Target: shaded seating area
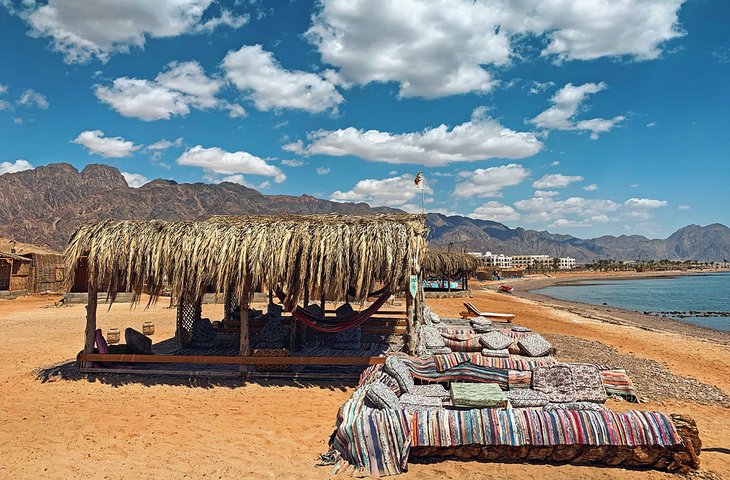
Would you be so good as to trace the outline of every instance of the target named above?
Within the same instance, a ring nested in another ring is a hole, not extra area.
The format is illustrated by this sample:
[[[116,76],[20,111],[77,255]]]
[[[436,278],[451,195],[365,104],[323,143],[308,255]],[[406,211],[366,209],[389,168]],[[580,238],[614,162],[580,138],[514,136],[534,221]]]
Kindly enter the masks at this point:
[[[460,252],[456,253],[429,248],[426,252],[422,263],[423,281],[422,285],[425,292],[439,292],[468,291],[469,287],[468,280],[470,276],[474,276],[481,263],[478,258],[469,254]]]
[[[87,262],[89,298],[84,350],[77,356],[83,371],[93,371],[94,362],[142,365],[134,373],[145,369],[188,372],[215,369],[252,374],[276,371],[358,374],[365,366],[382,363],[387,351],[412,351],[421,295],[406,294],[413,277],[420,278],[420,265],[425,245],[425,228],[422,217],[414,215],[339,216],[335,215],[289,215],[281,216],[220,216],[197,222],[135,221],[108,221],[81,226],[72,237],[66,252],[70,284],[79,258]],[[143,293],[149,294],[150,302],[156,302],[164,290],[170,292],[176,305],[176,338],[154,344],[150,353],[95,353],[96,299],[99,286],[103,284],[112,303],[121,286],[133,293],[136,304]],[[208,291],[217,292],[225,298],[224,319],[211,322],[201,316],[201,299]],[[253,293],[270,291],[270,305],[263,311],[252,308]],[[394,310],[385,304],[394,293],[405,296],[405,310]],[[326,302],[337,305],[334,316],[325,315]],[[279,304],[274,302],[272,292],[283,292]]]

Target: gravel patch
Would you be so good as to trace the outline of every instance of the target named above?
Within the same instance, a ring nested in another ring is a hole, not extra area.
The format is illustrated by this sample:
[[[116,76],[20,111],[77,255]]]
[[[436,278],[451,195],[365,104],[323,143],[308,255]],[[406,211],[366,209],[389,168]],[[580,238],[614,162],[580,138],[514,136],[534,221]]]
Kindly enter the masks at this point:
[[[615,349],[597,341],[593,341],[565,335],[551,334],[542,335],[557,348],[558,358],[562,361],[610,365],[620,368],[625,369],[635,385],[639,398],[657,401],[668,399],[693,402],[708,405],[719,405],[723,407],[730,407],[730,396],[716,386],[705,384],[694,378],[675,375],[668,370],[666,365],[645,358],[620,353]]]

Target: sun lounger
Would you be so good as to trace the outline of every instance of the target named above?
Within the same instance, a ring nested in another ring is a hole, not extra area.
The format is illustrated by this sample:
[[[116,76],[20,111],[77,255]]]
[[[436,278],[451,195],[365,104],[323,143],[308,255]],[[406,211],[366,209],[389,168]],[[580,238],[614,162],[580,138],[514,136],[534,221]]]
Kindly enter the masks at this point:
[[[475,307],[471,302],[464,302],[464,304],[466,311],[460,313],[461,317],[465,319],[468,318],[481,316],[491,320],[495,320],[500,321],[507,322],[511,323],[515,316],[514,314],[499,313],[491,312],[484,312]]]

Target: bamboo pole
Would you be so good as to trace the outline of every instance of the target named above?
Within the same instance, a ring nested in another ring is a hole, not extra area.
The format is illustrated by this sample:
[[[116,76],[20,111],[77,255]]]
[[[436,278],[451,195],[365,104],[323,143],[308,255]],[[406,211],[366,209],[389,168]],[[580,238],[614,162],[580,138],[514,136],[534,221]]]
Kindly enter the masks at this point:
[[[87,312],[87,319],[85,331],[84,353],[88,354],[93,353],[95,342],[96,320],[98,297],[97,289],[98,290],[96,279],[89,278],[87,286],[88,294],[87,304],[86,308]],[[86,365],[82,363],[81,367],[88,367],[91,365]]]
[[[408,337],[408,341],[407,345],[408,349],[408,353],[411,355],[415,355],[415,340],[414,335],[415,331],[414,324],[414,309],[413,300],[409,287],[407,287],[405,292],[406,304],[406,330]]]

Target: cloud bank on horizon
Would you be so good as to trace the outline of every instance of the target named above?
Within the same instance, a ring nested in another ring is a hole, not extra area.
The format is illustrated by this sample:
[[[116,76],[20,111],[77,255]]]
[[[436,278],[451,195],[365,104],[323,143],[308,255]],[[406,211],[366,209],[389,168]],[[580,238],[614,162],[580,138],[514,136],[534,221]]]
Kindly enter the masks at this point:
[[[0,20],[14,48],[0,53],[1,62],[14,62],[14,72],[0,73],[0,124],[13,135],[1,142],[0,175],[62,160],[81,166],[99,160],[118,167],[131,187],[138,188],[157,176],[183,181],[234,182],[280,194],[313,194],[339,202],[361,202],[419,212],[422,204],[412,178],[421,169],[425,176],[424,196],[427,210],[575,234],[633,233],[664,234],[685,223],[730,221],[707,187],[728,174],[730,146],[718,140],[729,125],[716,106],[730,99],[725,54],[730,46],[718,25],[730,17],[730,7],[719,0],[691,3],[679,0],[580,1],[437,0],[426,2],[411,0],[322,0],[315,5],[199,0],[126,0],[22,2],[0,1]],[[692,168],[700,158],[712,169]]]

